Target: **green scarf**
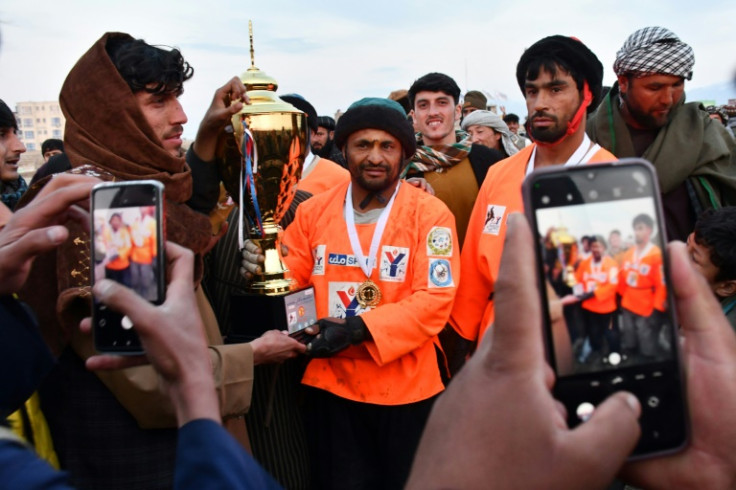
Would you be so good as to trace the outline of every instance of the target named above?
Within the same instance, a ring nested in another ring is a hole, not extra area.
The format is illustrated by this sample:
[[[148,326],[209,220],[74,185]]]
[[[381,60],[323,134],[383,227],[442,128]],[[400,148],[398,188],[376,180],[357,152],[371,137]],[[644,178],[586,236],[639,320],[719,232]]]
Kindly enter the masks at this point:
[[[423,172],[433,171],[440,172],[459,163],[467,157],[471,148],[470,136],[465,131],[459,130],[455,130],[456,143],[448,145],[425,146],[423,140],[421,133],[416,133],[417,143],[417,149],[411,161],[404,171],[404,176],[409,171],[413,169]]]
[[[666,194],[676,189],[687,179],[691,179],[702,208],[717,208],[721,206],[736,204],[736,144],[720,124],[713,123],[699,103],[684,103],[684,97],[671,113],[667,125],[660,129],[655,139],[641,157],[653,163],[657,172],[661,193]],[[591,139],[610,151],[619,158],[636,156],[630,134],[619,108],[618,84],[615,84],[596,110],[589,118],[586,130]]]

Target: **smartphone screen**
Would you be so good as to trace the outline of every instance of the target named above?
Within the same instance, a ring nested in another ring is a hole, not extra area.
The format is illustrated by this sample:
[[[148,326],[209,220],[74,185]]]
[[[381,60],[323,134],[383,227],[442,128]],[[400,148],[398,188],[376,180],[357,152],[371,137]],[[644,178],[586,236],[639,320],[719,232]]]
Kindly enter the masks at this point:
[[[666,240],[657,184],[651,166],[642,160],[632,159],[611,164],[588,165],[535,172],[524,184],[526,209],[538,240],[537,258],[541,291],[544,298],[548,355],[557,377],[555,395],[567,408],[569,425],[574,426],[588,419],[599,403],[615,391],[628,390],[638,396],[643,408],[641,419],[642,437],[632,456],[657,454],[678,449],[687,441],[685,397],[678,352],[677,324],[670,294],[665,250]]]
[[[162,304],[165,295],[164,286],[163,228],[162,213],[163,185],[155,181],[135,181],[97,185],[92,192],[92,247],[93,283],[104,278],[114,280],[132,289],[139,295],[155,304]],[[143,352],[140,341],[129,318],[96,301],[93,310],[93,325],[95,344],[98,351],[134,354]]]

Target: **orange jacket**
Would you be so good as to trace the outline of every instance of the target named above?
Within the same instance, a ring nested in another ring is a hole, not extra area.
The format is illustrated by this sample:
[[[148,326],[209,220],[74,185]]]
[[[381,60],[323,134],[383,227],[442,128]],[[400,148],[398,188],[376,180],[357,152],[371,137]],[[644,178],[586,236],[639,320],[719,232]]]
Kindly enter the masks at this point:
[[[459,260],[454,217],[445,205],[436,198],[408,184],[401,184],[378,249],[377,265],[372,269],[371,278],[380,288],[382,299],[377,307],[363,311],[355,299],[355,290],[367,278],[356,262],[349,240],[343,209],[348,183],[304,201],[300,206],[293,222],[284,233],[283,242],[290,249],[284,260],[300,286],[314,285],[318,318],[361,315],[373,339],[351,347],[330,358],[310,360],[303,378],[303,383],[351,400],[382,405],[400,405],[427,399],[443,390],[435,349],[438,344],[437,336],[448,320],[459,278]],[[355,224],[364,255],[368,250],[376,224]]]
[[[135,221],[131,228],[132,249],[130,256],[131,261],[140,264],[151,264],[156,256],[156,243],[157,237],[155,220],[149,217],[145,217],[151,219],[144,219]]]
[[[316,156],[317,161],[313,162],[307,169],[298,184],[297,188],[315,195],[350,181],[350,173],[344,168],[333,161]]]
[[[464,338],[472,341],[479,340],[493,321],[493,304],[492,295],[494,291],[506,232],[506,220],[509,214],[515,212],[523,212],[521,185],[525,177],[526,168],[535,144],[526,147],[514,155],[490,167],[479,192],[471,215],[461,256],[463,279],[459,286],[450,321],[455,330]],[[615,161],[616,157],[604,149],[600,149],[592,157],[590,162]]]
[[[115,257],[107,262],[105,267],[111,270],[122,270],[127,268],[130,264],[129,258],[132,245],[129,231],[127,226],[122,225],[115,234],[109,226],[104,227],[103,237],[104,243],[109,256],[115,255]]]
[[[608,256],[602,256],[599,267],[595,267],[593,261],[593,257],[591,256],[580,262],[575,272],[575,276],[584,293],[594,293],[594,296],[582,302],[582,308],[595,313],[612,313],[616,308],[616,296],[619,272],[618,265],[614,259]]]
[[[635,261],[636,244],[626,251],[624,257],[619,279],[619,293],[622,297],[621,306],[626,309],[640,316],[649,317],[655,308],[660,311],[664,311],[666,300],[666,290],[664,282],[662,267],[662,253],[658,246],[652,245],[639,261]]]

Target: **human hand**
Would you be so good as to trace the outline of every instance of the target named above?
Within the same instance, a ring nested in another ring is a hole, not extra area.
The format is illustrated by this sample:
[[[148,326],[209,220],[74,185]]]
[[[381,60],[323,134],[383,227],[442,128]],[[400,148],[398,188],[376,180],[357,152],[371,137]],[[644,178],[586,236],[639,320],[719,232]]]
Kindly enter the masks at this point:
[[[263,270],[262,266],[265,261],[265,256],[259,246],[253,240],[246,240],[244,243],[244,247],[241,252],[242,258],[240,272],[243,277],[249,281],[253,279],[255,275],[262,274]],[[288,246],[281,244],[281,256],[285,258],[288,254]]]
[[[37,255],[51,250],[65,241],[68,236],[68,229],[61,224],[71,219],[89,225],[89,214],[73,204],[88,199],[92,188],[100,180],[85,176],[68,174],[60,174],[52,179],[29,204],[16,212],[0,233],[0,295],[9,294],[19,290],[27,279],[33,261]]]
[[[426,179],[417,177],[413,177],[405,180],[405,182],[424,191],[433,196],[436,194],[433,188]]]
[[[193,147],[194,151],[201,160],[210,161],[214,158],[218,136],[220,132],[230,121],[232,116],[240,111],[244,104],[250,103],[246,93],[245,85],[238,77],[234,77],[216,91],[211,104],[201,122],[198,131]]]
[[[305,329],[306,333],[315,336],[306,346],[306,354],[311,357],[330,357],[345,349],[351,345],[358,345],[369,337],[369,333],[365,324],[361,318],[356,316],[345,319],[335,318],[331,317],[320,319],[317,324],[309,326]]]
[[[514,214],[509,217],[507,235],[496,288],[495,324],[488,330],[478,349],[435,404],[418,449],[407,488],[516,488],[579,489],[602,488],[610,482],[636,444],[640,433],[637,420],[641,407],[633,394],[617,393],[598,406],[591,419],[572,430],[568,429],[563,407],[550,394],[555,379],[545,359],[541,324],[540,302],[535,275],[534,240],[528,225],[522,215]]]
[[[216,396],[211,361],[200,313],[197,308],[193,285],[194,257],[192,251],[167,241],[166,250],[170,280],[167,287],[165,302],[159,306],[154,305],[119,283],[105,279],[96,283],[93,291],[97,299],[114,310],[129,316],[145,350],[144,356],[122,356],[107,354],[92,356],[85,362],[89,370],[109,370],[129,367],[150,362],[159,375],[165,388],[173,401],[179,426],[195,419],[205,418],[220,422],[219,404]],[[86,318],[79,327],[85,332],[91,331],[91,318]]]
[[[712,292],[701,275],[692,267],[684,243],[675,242],[668,246],[672,279],[681,331],[684,337],[682,353],[686,376],[687,394],[691,425],[691,438],[689,446],[683,451],[673,455],[632,463],[625,466],[622,475],[625,480],[644,488],[736,488],[736,402],[736,337]]]
[[[296,357],[299,354],[303,354],[306,349],[305,345],[289,336],[287,331],[269,330],[260,337],[254,340],[250,343],[252,347],[255,365],[270,363],[281,363],[288,359]]]
[[[560,298],[561,305],[566,306],[578,303],[580,301],[578,297],[574,295],[570,294],[567,295]]]

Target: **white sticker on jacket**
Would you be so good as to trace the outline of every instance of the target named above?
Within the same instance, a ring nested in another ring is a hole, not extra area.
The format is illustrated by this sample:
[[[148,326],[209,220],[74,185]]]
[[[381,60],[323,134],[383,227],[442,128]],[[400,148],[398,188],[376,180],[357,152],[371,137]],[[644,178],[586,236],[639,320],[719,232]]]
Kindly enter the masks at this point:
[[[326,245],[319,245],[312,250],[313,260],[313,266],[312,275],[324,275],[325,271],[325,259]]]
[[[452,273],[451,265],[449,261],[445,259],[432,259],[429,261],[428,274],[428,288],[440,288],[453,287],[454,283]]]
[[[337,318],[343,318],[357,316],[370,309],[370,307],[364,308],[360,306],[356,297],[357,290],[360,284],[352,282],[329,282],[328,288],[329,316]]]
[[[483,229],[483,233],[486,234],[499,235],[500,229],[503,223],[503,218],[507,207],[494,204],[489,204],[487,208]]]
[[[427,256],[452,256],[452,232],[450,228],[446,227],[433,227],[427,235]]]
[[[403,247],[383,246],[381,249],[380,273],[379,277],[381,281],[396,282],[405,282],[407,266],[409,261],[410,249]]]

